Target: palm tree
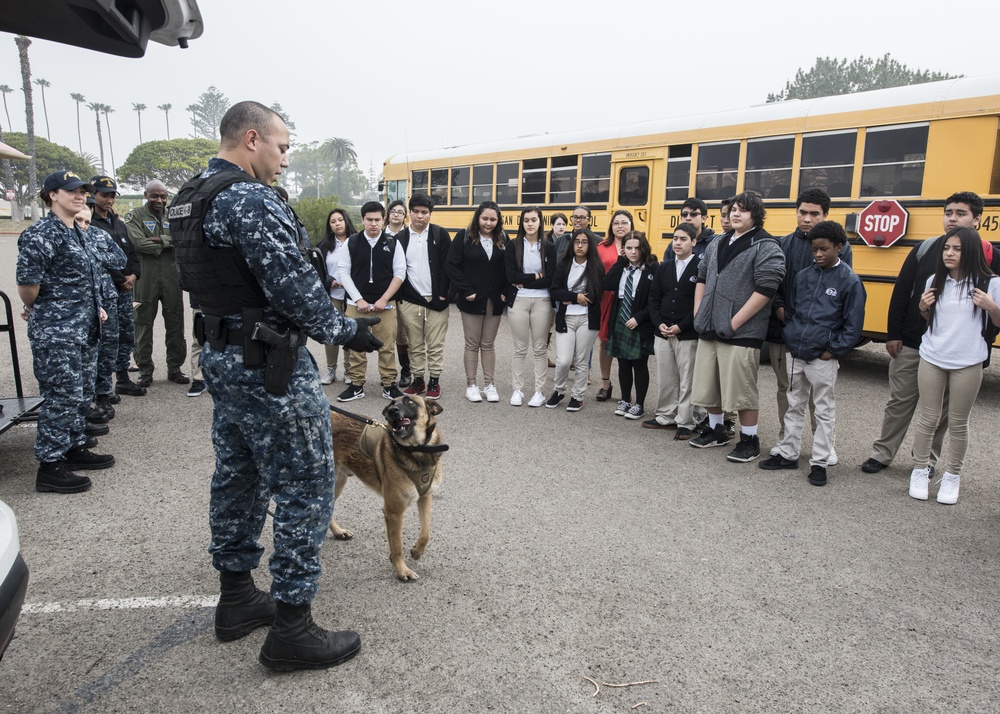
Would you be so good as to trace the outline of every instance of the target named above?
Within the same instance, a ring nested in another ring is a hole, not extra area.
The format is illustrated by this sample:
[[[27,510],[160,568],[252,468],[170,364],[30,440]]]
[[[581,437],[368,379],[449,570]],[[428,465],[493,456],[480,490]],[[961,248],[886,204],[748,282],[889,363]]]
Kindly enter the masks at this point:
[[[337,173],[337,194],[341,201],[343,201],[341,180],[341,169],[347,164],[356,162],[357,156],[353,146],[353,142],[343,138],[335,137],[329,139],[322,145],[321,150],[325,157],[333,162]]]
[[[97,102],[93,102],[88,104],[89,109],[95,112],[97,131],[99,145],[101,173],[105,173],[105,166],[103,142],[103,138],[100,117],[100,112],[103,105]]]
[[[0,92],[3,96],[3,102],[5,111],[7,118],[7,128],[10,132],[12,129],[9,113],[7,106],[6,98],[6,94],[10,93],[14,91],[12,88],[7,85],[0,85]]]
[[[30,158],[29,165],[29,171],[28,196],[34,196],[38,193],[36,147],[35,143],[33,98],[31,86],[30,69],[28,50],[31,40],[25,36],[16,36],[15,41],[18,48],[22,79],[22,88],[25,98],[26,125]],[[38,206],[36,201],[32,200],[30,204],[32,208],[31,213],[32,223],[38,218]]]
[[[113,152],[113,143],[108,115],[116,110],[105,104],[101,104],[101,112],[104,114],[105,122],[107,129],[109,141],[109,153],[110,151],[112,170],[111,175],[115,175],[115,162]]]
[[[139,144],[143,143],[142,135],[141,130],[141,113],[147,108],[145,104],[139,103],[133,103],[133,110],[137,112],[138,118]]]
[[[85,97],[80,93],[71,93],[71,97],[76,103],[77,117],[78,133],[79,151],[80,155],[83,155],[82,142],[82,136],[80,126],[80,104],[86,102]]]
[[[43,103],[43,108],[46,124],[47,139],[51,141],[49,122],[47,114],[47,106],[45,98],[45,88],[51,86],[50,82],[42,78],[34,79],[34,83],[41,88],[41,95]]]
[[[172,104],[166,103],[167,104],[158,105],[158,109],[162,110],[165,114],[166,126],[167,140],[171,139],[170,138],[169,125],[169,112],[172,108]]]

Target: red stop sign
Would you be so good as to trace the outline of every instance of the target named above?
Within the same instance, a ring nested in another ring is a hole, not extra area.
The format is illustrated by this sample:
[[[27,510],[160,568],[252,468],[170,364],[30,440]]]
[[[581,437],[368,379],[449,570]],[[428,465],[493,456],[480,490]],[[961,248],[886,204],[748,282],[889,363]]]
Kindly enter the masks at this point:
[[[908,213],[897,200],[875,200],[859,213],[857,224],[857,232],[867,245],[874,247],[889,247],[905,234],[907,225]]]

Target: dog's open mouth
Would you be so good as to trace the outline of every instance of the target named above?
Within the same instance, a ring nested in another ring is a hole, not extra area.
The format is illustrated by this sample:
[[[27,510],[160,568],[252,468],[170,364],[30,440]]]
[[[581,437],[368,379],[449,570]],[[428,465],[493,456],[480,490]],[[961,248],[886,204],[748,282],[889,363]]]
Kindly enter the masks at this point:
[[[411,420],[403,416],[399,416],[391,420],[390,424],[394,434],[401,435],[409,430],[411,426]]]

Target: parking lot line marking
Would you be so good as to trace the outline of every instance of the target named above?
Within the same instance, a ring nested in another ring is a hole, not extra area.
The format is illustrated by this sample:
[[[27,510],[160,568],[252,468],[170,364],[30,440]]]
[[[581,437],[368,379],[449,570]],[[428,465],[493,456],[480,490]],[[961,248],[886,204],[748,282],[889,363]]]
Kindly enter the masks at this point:
[[[218,601],[218,596],[209,597],[203,596],[169,596],[161,597],[112,598],[100,599],[85,599],[72,602],[36,603],[25,603],[22,608],[22,614],[41,614],[67,612],[111,610],[150,609],[181,608],[202,608],[215,607]]]

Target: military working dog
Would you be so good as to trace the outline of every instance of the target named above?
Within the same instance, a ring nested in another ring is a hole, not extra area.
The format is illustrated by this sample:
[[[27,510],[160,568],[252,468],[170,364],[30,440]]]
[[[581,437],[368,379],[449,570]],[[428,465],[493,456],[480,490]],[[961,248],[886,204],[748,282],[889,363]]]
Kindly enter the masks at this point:
[[[340,496],[352,473],[369,488],[382,495],[391,562],[399,579],[405,581],[415,580],[419,576],[405,564],[403,557],[402,530],[406,510],[416,501],[420,518],[420,533],[409,555],[416,561],[422,556],[429,540],[432,493],[439,487],[442,477],[441,455],[448,447],[444,445],[434,417],[443,411],[439,404],[416,395],[405,395],[394,399],[382,412],[387,423],[383,424],[344,415],[333,410],[331,414],[336,473],[335,500]],[[336,539],[351,539],[354,535],[331,519],[329,528]]]

